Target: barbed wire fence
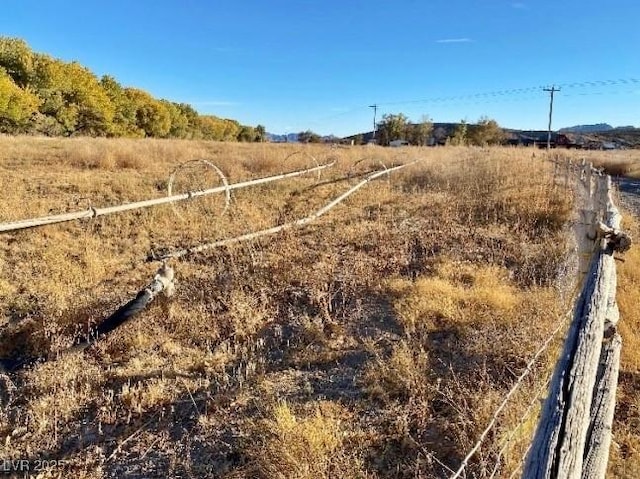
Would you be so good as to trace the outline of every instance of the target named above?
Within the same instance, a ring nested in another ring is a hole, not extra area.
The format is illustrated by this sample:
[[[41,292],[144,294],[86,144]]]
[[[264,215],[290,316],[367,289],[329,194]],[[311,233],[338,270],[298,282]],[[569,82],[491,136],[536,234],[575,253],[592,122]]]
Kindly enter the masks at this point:
[[[516,477],[521,470],[523,479],[605,479],[615,406],[615,398],[622,341],[616,327],[620,317],[616,301],[616,268],[613,254],[626,252],[631,247],[631,237],[620,229],[622,217],[614,202],[611,177],[584,161],[580,164],[555,159],[554,163],[554,181],[563,185],[567,192],[574,190],[580,204],[578,210],[579,218],[575,226],[577,245],[579,283],[581,290],[571,313],[572,321],[553,374],[533,398],[497,455],[496,463],[488,478],[496,477],[500,471],[500,462],[508,445],[524,422],[535,410],[536,403],[547,393],[534,436],[509,478]],[[561,321],[536,353],[492,416],[487,426],[450,479],[463,477],[472,459],[497,423],[510,398],[533,370],[532,366],[541,353],[547,349],[566,321]]]

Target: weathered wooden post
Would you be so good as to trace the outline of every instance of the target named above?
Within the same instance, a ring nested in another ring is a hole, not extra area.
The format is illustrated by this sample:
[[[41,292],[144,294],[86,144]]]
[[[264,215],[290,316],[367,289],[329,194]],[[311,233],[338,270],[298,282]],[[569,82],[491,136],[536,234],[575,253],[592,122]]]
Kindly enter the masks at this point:
[[[576,225],[576,235],[578,259],[578,267],[579,277],[578,284],[582,284],[584,277],[589,270],[591,260],[596,249],[596,212],[594,208],[594,191],[592,185],[592,166],[582,159],[582,167],[580,173],[580,179],[583,187],[584,201],[583,208],[578,209],[579,219]]]
[[[593,230],[597,232],[598,249],[591,264],[575,308],[573,320],[561,355],[555,369],[550,388],[524,469],[523,479],[604,479],[606,470],[615,402],[621,342],[616,327],[619,315],[615,300],[616,272],[613,251],[626,251],[630,246],[630,238],[619,230],[621,217],[611,198],[611,178],[607,176],[597,178],[593,208],[598,212],[594,215]],[[585,211],[594,211],[589,208],[589,194]],[[583,245],[584,239],[578,238],[579,243]],[[605,223],[599,222],[600,217]]]

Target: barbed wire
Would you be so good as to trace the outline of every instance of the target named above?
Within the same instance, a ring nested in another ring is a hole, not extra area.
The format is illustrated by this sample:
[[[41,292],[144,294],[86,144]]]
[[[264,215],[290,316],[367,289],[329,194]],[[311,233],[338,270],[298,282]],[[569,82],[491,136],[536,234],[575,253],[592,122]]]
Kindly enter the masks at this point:
[[[562,316],[556,327],[529,361],[527,365],[494,413],[487,426],[481,434],[479,439],[465,457],[456,471],[449,479],[455,479],[459,478],[467,466],[469,461],[476,453],[497,421],[499,416],[508,403],[511,398],[520,387],[528,375],[533,371],[533,367],[540,355],[546,351],[555,337],[565,324],[568,318],[571,317],[571,311]]]

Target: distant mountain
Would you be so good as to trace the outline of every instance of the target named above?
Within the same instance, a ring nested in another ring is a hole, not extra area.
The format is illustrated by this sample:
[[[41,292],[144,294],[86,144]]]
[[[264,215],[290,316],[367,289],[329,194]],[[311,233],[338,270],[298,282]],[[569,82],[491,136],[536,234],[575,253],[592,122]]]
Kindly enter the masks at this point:
[[[621,126],[615,127],[615,129],[613,130],[620,131],[631,130],[635,130],[636,128],[632,125],[624,125],[626,126]]]
[[[615,128],[606,123],[602,123],[598,124],[584,125],[579,125],[563,128],[558,131],[564,133],[580,133],[585,134],[603,132],[610,131]]]
[[[267,133],[268,141],[276,143],[295,143],[301,141],[298,133],[292,133],[280,135],[278,134]],[[331,134],[330,135],[320,136],[320,141],[324,143],[340,143],[341,138]]]
[[[298,142],[298,133],[281,134],[283,135],[278,134],[268,133],[267,134],[268,141],[276,143],[287,143]]]

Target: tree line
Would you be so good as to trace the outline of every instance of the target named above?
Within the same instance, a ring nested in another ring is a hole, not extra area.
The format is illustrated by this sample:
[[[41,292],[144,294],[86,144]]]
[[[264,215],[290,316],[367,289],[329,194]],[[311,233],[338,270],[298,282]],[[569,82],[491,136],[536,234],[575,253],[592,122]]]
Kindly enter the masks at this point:
[[[468,124],[464,119],[451,131],[442,131],[434,130],[433,121],[426,115],[417,123],[411,123],[406,115],[399,113],[397,114],[385,114],[377,125],[376,142],[381,145],[388,146],[392,141],[399,140],[406,141],[413,145],[423,146],[442,142],[453,145],[475,145],[482,146],[500,144],[505,140],[505,135],[503,130],[496,121],[485,116],[481,117],[476,124]]]
[[[69,136],[78,135],[112,137],[143,137],[197,139],[227,141],[263,141],[267,138],[265,128],[261,124],[255,127],[243,125],[234,120],[199,114],[191,105],[155,98],[145,91],[120,85],[113,77],[106,75],[99,78],[87,68],[76,62],[66,62],[31,50],[26,42],[18,38],[0,37],[0,132],[12,134],[22,133],[55,136]]]

